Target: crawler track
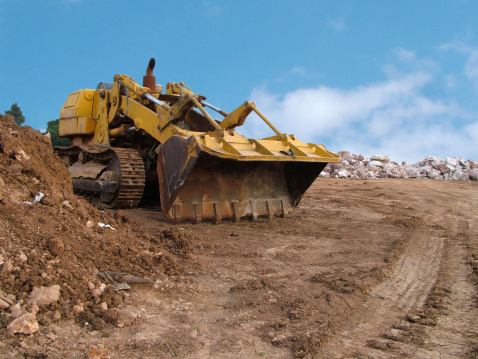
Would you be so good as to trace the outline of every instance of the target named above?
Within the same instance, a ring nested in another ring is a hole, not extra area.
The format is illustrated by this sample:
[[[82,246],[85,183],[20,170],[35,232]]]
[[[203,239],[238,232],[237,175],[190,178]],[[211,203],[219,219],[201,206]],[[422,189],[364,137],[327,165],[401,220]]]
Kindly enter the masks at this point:
[[[97,146],[74,146],[70,147],[56,147],[55,150],[63,159],[68,167],[80,160],[80,154],[86,159],[85,163],[89,163],[96,164],[100,163],[107,166],[117,174],[118,180],[116,192],[106,200],[100,193],[79,189],[74,187],[75,192],[94,202],[99,200],[102,205],[109,208],[132,208],[138,205],[142,197],[145,184],[145,171],[143,162],[141,157],[136,150],[127,148],[105,148]]]
[[[139,154],[134,149],[116,148],[115,151],[117,156],[120,161],[121,171],[122,176],[120,190],[116,199],[112,207],[117,208],[132,208],[137,206],[142,198],[145,182],[145,173],[143,161]]]

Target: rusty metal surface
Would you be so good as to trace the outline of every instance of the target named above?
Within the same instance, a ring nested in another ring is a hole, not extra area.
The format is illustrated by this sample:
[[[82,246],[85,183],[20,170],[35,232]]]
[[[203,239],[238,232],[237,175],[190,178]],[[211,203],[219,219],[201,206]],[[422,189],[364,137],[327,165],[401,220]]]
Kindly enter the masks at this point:
[[[81,179],[73,178],[72,181],[73,188],[80,190],[88,191],[93,192],[99,192],[114,193],[116,189],[117,183],[110,181],[97,181],[86,179]]]
[[[164,213],[169,211],[190,172],[198,159],[197,154],[197,145],[194,141],[194,136],[187,139],[178,136],[174,136],[161,147],[158,157],[157,167],[160,190],[161,206]]]
[[[94,162],[90,163],[91,162],[82,163],[78,161],[69,167],[71,178],[78,178],[96,179],[106,167],[106,165],[98,162]]]
[[[201,151],[200,146],[195,146],[183,139],[179,138],[174,141],[168,141],[161,149],[158,159],[158,172],[160,187],[161,205],[164,213],[176,222],[187,221],[198,223],[206,219],[218,223],[225,219],[239,221],[242,217],[255,219],[260,216],[284,216],[299,203],[301,197],[324,168],[327,163],[272,161],[268,162],[256,161],[242,161],[222,159]]]

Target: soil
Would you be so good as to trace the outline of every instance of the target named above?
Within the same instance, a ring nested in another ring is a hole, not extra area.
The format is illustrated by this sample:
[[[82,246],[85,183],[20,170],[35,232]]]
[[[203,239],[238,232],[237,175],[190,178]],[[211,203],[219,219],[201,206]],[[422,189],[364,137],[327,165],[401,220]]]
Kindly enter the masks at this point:
[[[53,153],[48,139],[32,128],[16,126],[10,116],[0,116],[0,271],[0,295],[16,304],[0,311],[0,358],[36,357],[41,358],[310,358],[476,358],[478,354],[478,304],[476,295],[478,282],[478,182],[389,179],[361,181],[319,178],[305,194],[300,204],[287,217],[214,225],[210,223],[172,225],[155,206],[116,211],[96,208],[73,194],[67,169]],[[7,327],[20,312],[35,312],[40,329],[31,335],[9,333]],[[34,287],[49,287],[55,285],[61,286],[59,301],[35,307],[30,294]],[[120,290],[111,276],[117,272],[152,280],[146,284],[130,283],[130,289]],[[106,271],[113,272],[110,277],[97,275]],[[98,223],[109,224],[112,228],[100,227]],[[40,192],[45,196],[35,202]]]

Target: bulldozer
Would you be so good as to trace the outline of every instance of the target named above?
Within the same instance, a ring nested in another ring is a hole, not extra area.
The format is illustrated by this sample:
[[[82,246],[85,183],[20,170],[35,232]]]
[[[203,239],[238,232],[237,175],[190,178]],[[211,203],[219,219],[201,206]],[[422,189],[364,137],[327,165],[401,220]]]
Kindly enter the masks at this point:
[[[96,89],[81,89],[70,94],[60,111],[59,135],[69,139],[70,146],[59,146],[54,149],[69,168],[74,191],[93,202],[106,208],[131,208],[137,206],[141,200],[153,198],[160,203],[162,212],[176,224],[187,220],[197,224],[206,219],[216,223],[226,220],[237,222],[244,218],[285,216],[297,205],[303,195],[329,162],[340,162],[340,157],[320,145],[300,142],[294,135],[283,134],[258,110],[254,102],[247,101],[229,113],[207,102],[205,97],[195,93],[184,83],[167,82],[165,91],[162,86],[157,84],[153,71],[156,60],[150,59],[141,87],[131,76],[115,74],[113,83],[100,83]],[[237,127],[244,125],[246,118],[253,112],[268,125],[275,135],[261,139],[250,139],[236,132]],[[214,119],[206,109],[216,113]]]

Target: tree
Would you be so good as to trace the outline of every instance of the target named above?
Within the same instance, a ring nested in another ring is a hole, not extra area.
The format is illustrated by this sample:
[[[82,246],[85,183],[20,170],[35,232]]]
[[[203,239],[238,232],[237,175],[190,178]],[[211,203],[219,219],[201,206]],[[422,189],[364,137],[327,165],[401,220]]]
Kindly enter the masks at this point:
[[[50,133],[51,138],[52,146],[68,146],[69,144],[69,140],[65,138],[60,138],[59,135],[59,119],[55,120],[53,120],[48,122],[46,131]]]
[[[22,114],[22,112],[16,102],[15,104],[11,105],[11,109],[5,111],[5,114],[12,115],[14,118],[15,123],[16,123],[19,125],[23,124],[25,122],[25,118]]]

